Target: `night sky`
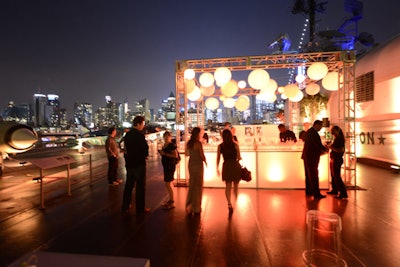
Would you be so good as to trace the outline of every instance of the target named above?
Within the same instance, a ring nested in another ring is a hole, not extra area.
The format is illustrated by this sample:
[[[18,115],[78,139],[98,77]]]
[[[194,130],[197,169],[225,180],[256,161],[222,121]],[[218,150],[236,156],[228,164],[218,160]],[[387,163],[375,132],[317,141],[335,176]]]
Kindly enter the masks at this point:
[[[105,95],[110,95],[115,102],[122,102],[126,99],[130,105],[144,98],[149,98],[151,108],[159,108],[162,100],[175,90],[175,60],[258,55],[269,54],[274,51],[266,46],[282,33],[288,33],[292,43],[292,49],[297,48],[305,19],[301,14],[294,15],[290,12],[295,1],[291,0],[268,1],[264,0],[145,0],[141,1],[131,0],[109,1],[103,0],[2,0],[0,4],[0,110],[4,109],[9,101],[13,100],[16,104],[32,102],[33,93],[56,94],[60,96],[61,106],[67,108],[70,118],[74,101],[92,103],[95,109],[105,104]],[[374,37],[376,42],[382,43],[400,33],[400,21],[398,13],[398,0],[364,0],[364,18],[359,21],[359,32],[370,32]],[[336,29],[352,14],[344,11],[343,0],[330,0],[325,14],[317,14],[316,31]]]

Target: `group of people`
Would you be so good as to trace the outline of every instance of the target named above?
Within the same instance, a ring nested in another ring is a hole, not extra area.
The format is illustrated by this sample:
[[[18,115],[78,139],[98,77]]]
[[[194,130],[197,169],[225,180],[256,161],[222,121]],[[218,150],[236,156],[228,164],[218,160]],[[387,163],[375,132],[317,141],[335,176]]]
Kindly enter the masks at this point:
[[[330,152],[330,165],[332,180],[332,190],[327,193],[342,199],[348,197],[345,185],[341,177],[341,168],[345,146],[345,140],[342,130],[337,126],[331,127],[331,133],[334,137],[333,143],[323,145],[319,133],[323,126],[322,121],[316,120],[311,128],[306,131],[302,137],[304,141],[302,156],[304,162],[306,194],[318,199],[325,198],[320,192],[318,170],[320,155]],[[126,132],[123,138],[123,150],[127,175],[123,195],[121,211],[126,212],[131,208],[133,187],[136,187],[135,202],[137,214],[147,212],[151,209],[145,207],[146,173],[146,161],[149,154],[149,147],[143,133],[143,129],[145,125],[145,119],[141,116],[136,116],[133,121],[133,128]],[[231,199],[231,191],[237,199],[238,193],[238,186],[241,179],[240,149],[237,140],[232,132],[230,125],[226,125],[222,132],[222,143],[218,145],[216,163],[217,173],[225,183],[225,194],[229,212],[233,212],[233,207]],[[186,143],[185,154],[189,157],[188,166],[190,179],[186,201],[186,209],[188,214],[200,214],[201,208],[203,187],[204,163],[207,167],[207,161],[204,153],[202,140],[204,132],[200,127],[194,127],[191,132],[190,140]],[[172,134],[166,130],[163,136],[164,146],[158,151],[162,157],[161,161],[163,166],[165,186],[169,196],[169,200],[162,204],[163,208],[170,209],[175,207],[173,188],[172,184],[179,155],[176,144],[172,142]],[[117,177],[119,146],[115,140],[116,129],[111,126],[105,147],[109,163],[108,174],[108,181],[110,185],[120,185],[123,181]],[[295,135],[282,124],[278,126],[282,143],[289,140],[297,141]],[[223,157],[222,174],[218,168]]]
[[[331,133],[334,137],[333,143],[322,144],[320,136],[318,132],[323,128],[323,121],[315,120],[311,128],[307,130],[303,137],[304,139],[304,144],[302,156],[304,163],[306,187],[306,195],[312,196],[316,199],[324,198],[327,196],[320,193],[319,183],[318,168],[321,155],[330,152],[330,168],[332,184],[332,190],[327,193],[333,195],[337,198],[344,199],[348,197],[347,191],[344,183],[341,177],[341,166],[343,163],[343,157],[345,149],[345,139],[341,128],[337,126],[333,126],[331,129]]]
[[[341,177],[341,167],[343,163],[343,157],[345,149],[345,139],[341,128],[337,126],[333,126],[331,129],[331,133],[334,137],[333,143],[322,144],[320,136],[318,132],[323,128],[323,121],[316,120],[311,128],[300,133],[299,138],[304,141],[304,145],[302,154],[302,158],[304,162],[306,191],[306,195],[312,196],[316,199],[324,198],[327,196],[320,194],[319,183],[318,168],[321,155],[330,152],[330,162],[331,182],[332,190],[326,193],[341,199],[347,198],[348,196],[345,185]],[[293,131],[287,129],[284,124],[278,124],[279,136],[281,142],[286,142],[290,141],[297,142],[297,139]]]
[[[131,208],[133,187],[136,187],[135,199],[136,213],[144,213],[151,210],[145,206],[146,174],[146,161],[149,154],[149,147],[145,138],[143,131],[145,124],[145,119],[141,116],[136,116],[133,121],[133,127],[126,132],[123,138],[123,149],[125,161],[126,173],[126,179],[123,194],[121,211],[126,212]],[[109,163],[108,174],[108,180],[110,185],[117,185],[123,182],[117,178],[118,160],[119,147],[116,142],[115,138],[116,134],[116,128],[111,127],[109,131],[109,135],[106,141],[105,147],[107,154]]]
[[[233,206],[231,200],[231,196],[232,188],[236,199],[238,195],[238,185],[241,179],[240,174],[241,166],[239,162],[241,159],[240,151],[238,143],[228,124],[227,124],[222,132],[222,143],[218,145],[216,165],[217,167],[217,174],[220,175],[225,184],[225,194],[228,205],[228,209],[231,214],[233,211]],[[194,127],[191,133],[190,140],[187,142],[185,154],[189,157],[188,168],[190,177],[188,193],[186,201],[186,210],[188,214],[200,214],[201,210],[204,169],[204,163],[207,167],[207,162],[202,145],[201,138],[203,130],[198,127]],[[222,156],[224,160],[222,167],[222,176],[219,167]]]

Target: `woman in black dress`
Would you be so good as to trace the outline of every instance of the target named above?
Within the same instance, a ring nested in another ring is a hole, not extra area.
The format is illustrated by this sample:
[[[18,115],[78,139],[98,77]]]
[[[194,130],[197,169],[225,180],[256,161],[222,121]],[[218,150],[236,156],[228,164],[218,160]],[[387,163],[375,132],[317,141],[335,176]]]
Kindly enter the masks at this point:
[[[162,157],[162,162],[164,174],[164,180],[167,191],[169,195],[169,200],[161,206],[166,209],[170,209],[175,207],[174,200],[174,196],[172,186],[172,182],[174,179],[174,175],[176,167],[178,156],[177,147],[172,141],[172,136],[169,131],[165,131],[164,135],[163,133],[164,144],[162,148],[159,152]]]
[[[231,200],[232,183],[235,197],[237,198],[238,194],[238,185],[240,180],[241,168],[239,161],[241,159],[240,152],[238,144],[234,142],[232,133],[229,129],[225,129],[222,133],[222,137],[223,141],[218,147],[217,154],[217,174],[220,175],[219,166],[221,155],[221,153],[224,159],[222,170],[222,180],[225,181],[226,188],[225,189],[225,193],[228,204],[229,213],[233,211]]]
[[[331,151],[330,154],[330,166],[332,181],[332,190],[327,194],[335,195],[336,198],[343,199],[348,197],[346,187],[341,177],[341,166],[343,163],[343,157],[345,149],[345,139],[341,128],[337,126],[333,126],[331,129],[331,134],[335,137],[333,143],[329,147]]]

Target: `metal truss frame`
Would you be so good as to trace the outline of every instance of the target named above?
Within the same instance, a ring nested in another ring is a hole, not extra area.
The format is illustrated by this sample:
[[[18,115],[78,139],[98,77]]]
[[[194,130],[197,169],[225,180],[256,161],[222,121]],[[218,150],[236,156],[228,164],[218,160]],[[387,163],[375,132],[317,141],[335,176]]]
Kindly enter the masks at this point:
[[[336,71],[340,74],[339,77],[344,77],[339,81],[340,87],[338,93],[339,97],[338,106],[339,125],[343,130],[346,140],[346,150],[344,162],[344,172],[345,182],[347,185],[352,184],[356,185],[356,168],[355,115],[355,66],[356,58],[355,51],[349,51],[319,52],[295,54],[281,54],[219,58],[204,59],[182,60],[176,61],[175,69],[176,79],[176,121],[177,125],[182,125],[186,130],[188,127],[187,114],[188,100],[186,94],[187,90],[184,80],[184,70],[191,69],[198,73],[207,72],[213,72],[220,67],[225,67],[233,71],[239,71],[259,69],[288,69],[295,68],[301,65],[307,67],[316,62],[324,62],[328,67],[329,71]],[[293,109],[297,109],[298,105],[294,103],[289,103],[289,120],[299,120]],[[177,185],[186,185],[188,181],[186,177],[181,177],[178,167],[177,170]],[[240,89],[238,94],[255,95],[258,91],[251,88]],[[198,113],[203,112],[204,100],[198,101]],[[178,129],[177,134],[177,142],[180,143],[180,133]],[[187,130],[184,133],[184,140],[187,140]],[[180,110],[184,110],[183,115]],[[205,125],[197,125],[202,127]]]

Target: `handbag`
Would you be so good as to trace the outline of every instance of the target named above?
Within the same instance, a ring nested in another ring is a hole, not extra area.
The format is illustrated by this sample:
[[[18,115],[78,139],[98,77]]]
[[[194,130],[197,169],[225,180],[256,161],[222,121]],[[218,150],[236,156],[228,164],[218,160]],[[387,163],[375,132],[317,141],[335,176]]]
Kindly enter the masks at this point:
[[[242,166],[241,169],[241,180],[243,180],[247,182],[250,182],[252,179],[251,175],[251,171],[249,171],[246,167]]]

